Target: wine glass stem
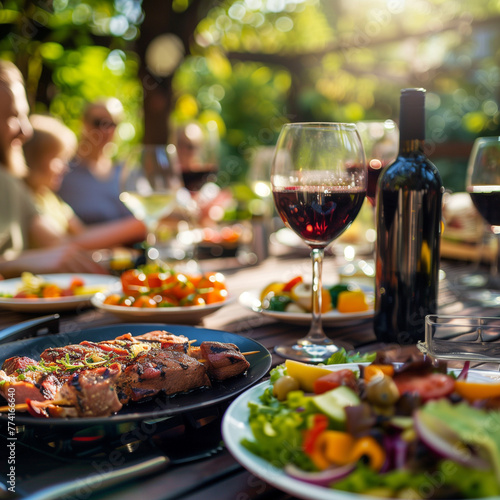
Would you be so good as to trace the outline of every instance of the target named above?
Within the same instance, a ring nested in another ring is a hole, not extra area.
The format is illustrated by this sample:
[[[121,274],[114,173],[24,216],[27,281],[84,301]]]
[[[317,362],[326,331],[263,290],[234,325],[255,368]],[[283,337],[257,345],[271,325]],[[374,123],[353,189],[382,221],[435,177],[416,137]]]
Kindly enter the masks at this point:
[[[500,279],[499,278],[500,262],[500,233],[495,233],[496,247],[496,252],[491,269],[490,273],[492,277],[496,280]]]
[[[301,345],[328,345],[333,342],[325,336],[322,326],[321,310],[322,306],[322,269],[324,253],[323,249],[314,248],[311,253],[312,263],[313,267],[312,272],[312,323],[307,336],[297,342]]]

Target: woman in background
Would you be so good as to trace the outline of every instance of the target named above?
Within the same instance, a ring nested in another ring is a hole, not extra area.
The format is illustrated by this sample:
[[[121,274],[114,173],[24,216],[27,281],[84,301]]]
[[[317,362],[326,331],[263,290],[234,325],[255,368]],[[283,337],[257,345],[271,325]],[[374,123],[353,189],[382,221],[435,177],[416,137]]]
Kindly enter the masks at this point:
[[[64,178],[58,193],[64,201],[70,205],[78,217],[87,225],[96,224],[129,217],[132,215],[119,199],[120,191],[120,178],[122,166],[113,164],[112,155],[114,148],[113,139],[123,111],[121,103],[115,98],[89,104],[84,111],[82,119],[82,130],[76,154],[70,163],[70,171]]]

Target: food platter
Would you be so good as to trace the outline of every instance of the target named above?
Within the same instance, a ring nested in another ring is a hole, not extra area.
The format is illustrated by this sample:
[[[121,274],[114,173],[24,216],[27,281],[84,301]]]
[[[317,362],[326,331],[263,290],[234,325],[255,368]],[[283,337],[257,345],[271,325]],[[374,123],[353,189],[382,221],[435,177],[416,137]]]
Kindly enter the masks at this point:
[[[197,340],[193,345],[197,345],[204,341],[214,341],[236,344],[242,352],[258,351],[248,357],[250,366],[246,374],[214,383],[211,388],[194,390],[186,394],[179,394],[172,397],[161,395],[149,400],[128,405],[114,415],[107,417],[98,417],[63,419],[51,418],[35,418],[28,414],[19,412],[15,414],[16,425],[67,427],[80,427],[101,424],[115,424],[136,421],[153,421],[196,409],[199,409],[228,401],[258,382],[268,371],[271,365],[271,355],[263,345],[251,339],[227,332],[183,325],[144,323],[142,324],[121,324],[24,340],[0,345],[0,363],[13,356],[26,356],[38,359],[39,355],[47,348],[79,343],[85,340],[96,341],[111,339],[124,334],[140,335],[155,330],[165,330],[177,335],[184,335],[191,340]],[[0,417],[0,421],[5,420],[8,416],[5,414]]]
[[[374,497],[336,490],[304,482],[289,476],[281,469],[274,466],[262,458],[252,453],[241,444],[242,439],[246,438],[252,440],[253,436],[248,421],[249,414],[248,403],[257,401],[269,385],[269,381],[265,381],[249,389],[233,401],[223,416],[222,432],[225,445],[237,461],[254,475],[267,482],[275,487],[296,497],[308,500],[368,500],[378,498]],[[496,382],[500,381],[500,372],[469,370],[468,379],[475,382],[484,381]],[[358,368],[358,364],[340,364],[327,366],[328,369],[335,370],[346,368],[354,370]],[[459,370],[453,370],[457,375]]]
[[[196,324],[204,317],[215,312],[224,306],[232,302],[234,300],[230,297],[223,301],[201,306],[190,306],[159,308],[151,308],[129,307],[107,304],[103,303],[108,293],[98,293],[91,298],[92,305],[98,309],[108,312],[123,320],[133,322],[156,321],[173,323]]]
[[[240,304],[245,307],[264,316],[270,317],[282,322],[303,325],[310,325],[312,318],[312,313],[303,313],[281,312],[266,310],[262,308],[260,300],[260,290],[253,289],[245,292],[240,295],[239,300]],[[339,313],[336,309],[322,314],[322,323],[326,326],[342,326],[360,323],[373,317],[374,313],[373,307],[366,311],[353,313]]]
[[[53,298],[23,298],[0,297],[0,307],[14,311],[25,312],[45,312],[71,310],[90,304],[90,299],[95,292],[83,295],[75,295]],[[45,281],[43,282],[55,284],[62,288],[67,288],[73,278],[77,277],[83,280],[85,287],[102,290],[111,290],[119,286],[120,282],[119,278],[113,276],[94,274],[62,274],[53,274],[37,275]],[[22,284],[22,278],[14,278],[0,281],[0,294],[15,295]]]

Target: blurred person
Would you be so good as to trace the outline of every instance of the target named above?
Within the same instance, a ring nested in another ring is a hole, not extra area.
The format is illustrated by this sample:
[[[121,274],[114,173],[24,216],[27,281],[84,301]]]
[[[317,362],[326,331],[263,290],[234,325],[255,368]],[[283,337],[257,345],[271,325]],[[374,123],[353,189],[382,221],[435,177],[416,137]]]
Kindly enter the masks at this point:
[[[59,240],[54,238],[52,232],[38,212],[28,190],[21,180],[27,171],[21,145],[32,135],[32,128],[28,118],[29,110],[22,74],[14,64],[8,61],[0,60],[0,277],[6,278],[16,276],[26,270],[34,273],[53,272],[78,272],[105,273],[104,269],[91,260],[88,254],[75,244],[59,245]],[[46,249],[29,250],[30,246],[44,247],[58,245],[59,246]]]
[[[119,199],[122,166],[114,163],[112,157],[114,149],[114,137],[117,126],[121,120],[123,108],[119,100],[111,98],[88,104],[83,113],[81,135],[76,153],[69,166],[70,170],[64,178],[58,193],[63,200],[70,205],[78,217],[87,225],[96,224],[130,217],[131,213]]]
[[[144,224],[133,217],[127,217],[123,219],[95,225],[87,226],[79,219],[70,206],[66,203],[55,193],[59,188],[68,168],[68,163],[76,151],[77,141],[75,134],[59,120],[53,117],[44,115],[33,115],[29,118],[33,128],[33,135],[23,146],[28,171],[25,181],[32,191],[37,208],[44,217],[48,226],[53,230],[56,238],[76,242],[83,247],[89,249],[108,248],[142,241],[146,234]]]

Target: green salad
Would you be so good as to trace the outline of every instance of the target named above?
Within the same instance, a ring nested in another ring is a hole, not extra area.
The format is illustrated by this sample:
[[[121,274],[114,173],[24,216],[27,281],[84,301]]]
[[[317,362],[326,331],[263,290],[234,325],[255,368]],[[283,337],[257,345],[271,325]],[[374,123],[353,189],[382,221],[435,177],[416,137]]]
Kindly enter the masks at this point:
[[[269,384],[258,399],[249,403],[249,424],[253,438],[242,440],[242,445],[251,452],[280,468],[293,479],[324,487],[383,498],[444,499],[500,497],[500,383],[491,381],[479,382],[467,381],[467,368],[457,375],[450,375],[441,364],[438,368],[425,359],[401,365],[395,365],[373,354],[370,365],[366,365],[366,358],[358,357],[356,362],[365,362],[357,371],[340,366],[335,371],[323,366],[308,365],[290,360],[272,370]],[[345,351],[346,362],[352,362]]]

